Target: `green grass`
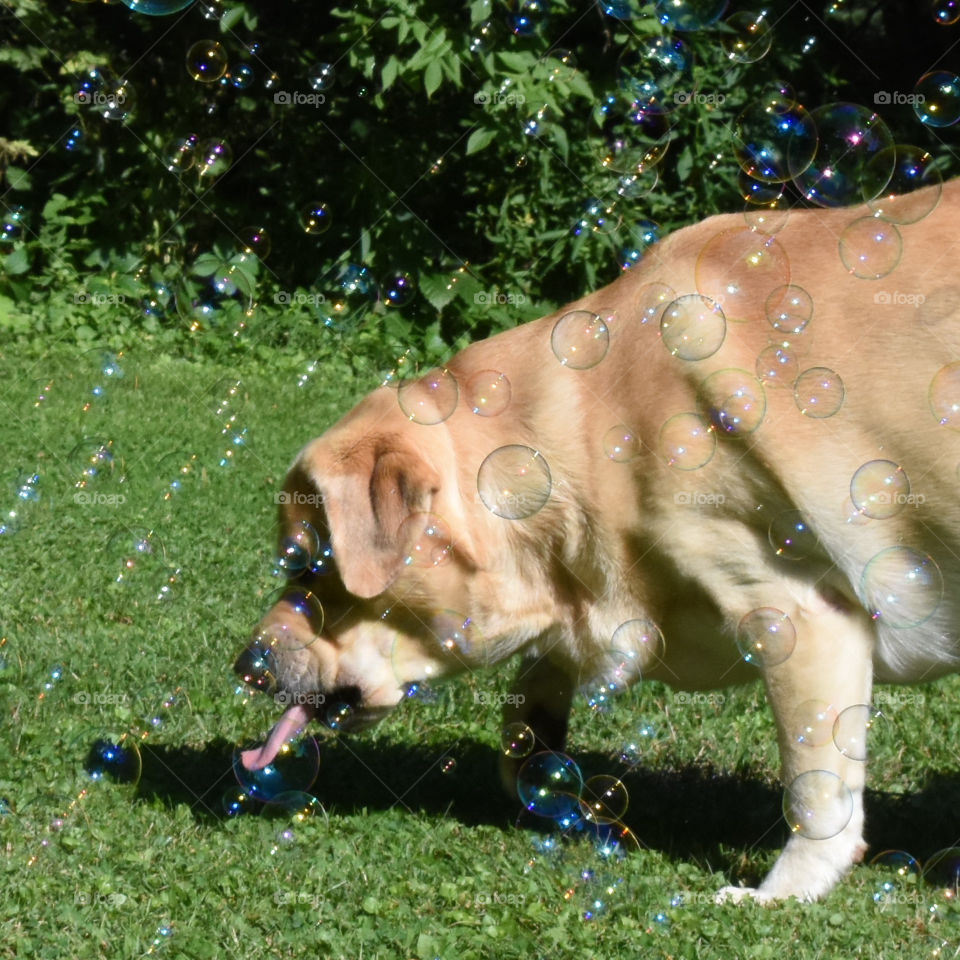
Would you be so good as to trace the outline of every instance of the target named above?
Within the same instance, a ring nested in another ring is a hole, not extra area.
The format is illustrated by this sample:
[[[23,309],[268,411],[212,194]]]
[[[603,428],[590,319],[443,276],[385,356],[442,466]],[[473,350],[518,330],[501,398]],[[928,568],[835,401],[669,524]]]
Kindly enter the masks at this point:
[[[953,909],[933,888],[906,881],[892,904],[873,902],[883,871],[861,866],[821,905],[715,906],[711,896],[723,883],[762,877],[783,840],[771,719],[758,686],[723,692],[723,699],[690,705],[655,683],[631,691],[608,715],[594,716],[577,704],[569,749],[586,774],[619,773],[632,798],[625,818],[643,847],[620,863],[604,864],[586,842],[569,843],[556,855],[537,851],[538,836],[515,827],[519,807],[496,787],[497,707],[476,702],[474,692],[507,691],[510,667],[446,684],[433,703],[408,702],[376,730],[344,742],[321,740],[322,764],[314,789],[325,813],[292,826],[292,842],[277,841],[288,822],[262,814],[226,818],[221,809],[234,744],[261,732],[277,715],[273,704],[237,696],[230,664],[278,583],[269,572],[275,493],[294,452],[375,383],[329,360],[302,389],[296,382],[303,365],[284,358],[245,360],[233,368],[153,356],[135,350],[124,362],[126,374],[87,415],[80,410],[97,377],[96,355],[0,353],[0,438],[3,510],[12,506],[17,471],[39,471],[42,495],[20,532],[0,538],[2,654],[0,792],[12,809],[0,818],[4,900],[0,918],[0,957],[173,957],[475,958],[618,958],[928,957],[945,940],[942,956],[954,956],[960,935]],[[921,858],[956,841],[957,679],[920,689],[925,701],[892,703],[874,739],[867,826],[873,851],[899,846]],[[153,600],[165,578],[147,562],[122,590],[110,584],[117,568],[105,547],[114,530],[123,527],[149,526],[179,574],[166,601]],[[67,456],[85,432],[110,438],[129,479],[101,490],[124,501],[75,503],[78,466]],[[82,765],[93,741],[145,732],[140,783],[91,782]],[[238,416],[250,439],[228,468],[217,466],[225,444],[204,392],[225,375],[241,377],[248,402]],[[196,455],[198,465],[175,498],[165,502],[156,463],[172,451]],[[580,876],[594,868],[593,885],[620,880],[606,910],[589,922],[582,918],[591,884]],[[617,759],[623,743],[638,742],[643,763],[631,770]],[[63,666],[61,678],[44,691],[54,664]],[[36,408],[37,389],[49,382],[49,396]],[[644,723],[655,735],[637,739]]]

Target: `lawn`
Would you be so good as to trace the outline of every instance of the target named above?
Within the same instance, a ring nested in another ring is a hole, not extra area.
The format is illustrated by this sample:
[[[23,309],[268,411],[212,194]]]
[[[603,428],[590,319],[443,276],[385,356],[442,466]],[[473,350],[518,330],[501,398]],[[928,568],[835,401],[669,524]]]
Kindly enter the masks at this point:
[[[275,496],[293,454],[376,383],[376,371],[331,352],[310,374],[301,360],[248,352],[222,364],[157,355],[143,345],[106,364],[99,349],[0,350],[0,447],[3,458],[0,508],[11,530],[0,537],[0,697],[4,718],[0,781],[0,861],[4,874],[0,957],[375,958],[712,958],[956,956],[960,942],[957,908],[941,889],[883,867],[861,866],[821,904],[713,905],[713,893],[726,882],[756,882],[784,840],[772,721],[759,685],[696,698],[644,683],[600,715],[577,703],[568,750],[586,775],[616,774],[631,798],[624,820],[638,840],[636,851],[606,858],[584,834],[565,839],[517,824],[521,804],[496,786],[500,733],[496,695],[507,691],[511,667],[467,676],[405,703],[377,729],[353,738],[319,737],[321,768],[311,789],[321,808],[303,820],[267,807],[225,815],[234,746],[262,734],[279,712],[269,697],[238,692],[230,665],[279,584],[271,563]],[[956,678],[918,689],[879,688],[867,812],[871,853],[898,847],[921,859],[958,841]],[[136,782],[88,772],[90,749],[102,739],[140,753],[142,772]],[[78,488],[90,459],[85,436],[109,443],[110,461]]]

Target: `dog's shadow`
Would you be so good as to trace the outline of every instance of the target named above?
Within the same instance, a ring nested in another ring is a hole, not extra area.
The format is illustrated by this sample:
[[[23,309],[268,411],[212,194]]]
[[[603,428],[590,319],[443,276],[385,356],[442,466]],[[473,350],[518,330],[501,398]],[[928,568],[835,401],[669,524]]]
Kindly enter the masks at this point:
[[[626,786],[631,801],[623,819],[644,846],[736,875],[745,867],[749,850],[777,850],[788,837],[780,812],[781,790],[755,777],[722,773],[700,766],[669,770],[619,769],[600,752],[576,756],[585,776],[616,772]],[[455,756],[440,757],[434,748],[354,740],[321,743],[321,771],[311,790],[331,817],[396,808],[455,818],[465,825],[495,825],[510,830],[517,822],[522,808],[500,788],[497,753],[478,741],[460,741]],[[232,744],[217,740],[202,749],[146,744],[142,745],[142,772],[137,796],[173,806],[187,803],[198,822],[213,826],[225,817],[223,796],[237,787],[231,766]],[[890,848],[904,849],[921,859],[956,841],[955,799],[960,789],[960,774],[935,774],[920,791],[903,796],[868,791],[866,801],[867,838],[872,854]]]

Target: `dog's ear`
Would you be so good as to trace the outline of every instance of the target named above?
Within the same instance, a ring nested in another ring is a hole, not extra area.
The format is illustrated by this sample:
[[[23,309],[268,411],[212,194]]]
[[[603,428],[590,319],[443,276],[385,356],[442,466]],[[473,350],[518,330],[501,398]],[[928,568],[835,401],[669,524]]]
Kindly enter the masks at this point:
[[[351,450],[340,462],[332,475],[323,478],[324,505],[330,530],[334,559],[346,589],[357,597],[370,598],[385,591],[397,576],[403,564],[405,544],[401,542],[401,527],[411,513],[429,510],[440,485],[440,476],[415,448],[393,437],[366,441]]]

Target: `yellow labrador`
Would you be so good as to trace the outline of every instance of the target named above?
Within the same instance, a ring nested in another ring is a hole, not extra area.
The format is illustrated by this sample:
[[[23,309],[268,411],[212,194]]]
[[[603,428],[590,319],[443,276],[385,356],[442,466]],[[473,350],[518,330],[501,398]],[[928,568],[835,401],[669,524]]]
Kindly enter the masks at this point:
[[[268,764],[285,738],[323,709],[334,726],[357,729],[386,715],[412,683],[523,653],[522,665],[504,717],[529,723],[541,749],[562,749],[572,694],[653,677],[682,689],[705,690],[762,676],[777,725],[792,837],[758,889],[728,888],[720,895],[820,898],[863,853],[864,749],[872,681],[921,682],[956,669],[960,566],[960,503],[956,495],[960,440],[960,283],[954,279],[960,182],[873,203],[899,227],[865,207],[795,211],[774,236],[751,230],[740,215],[716,216],[668,236],[619,280],[549,316],[471,346],[422,380],[379,388],[295,458],[281,498],[282,546],[297,590],[269,612],[236,668],[249,678],[266,676],[291,704],[264,745],[243,755],[251,769]],[[330,541],[333,555],[318,553],[316,538]]]

